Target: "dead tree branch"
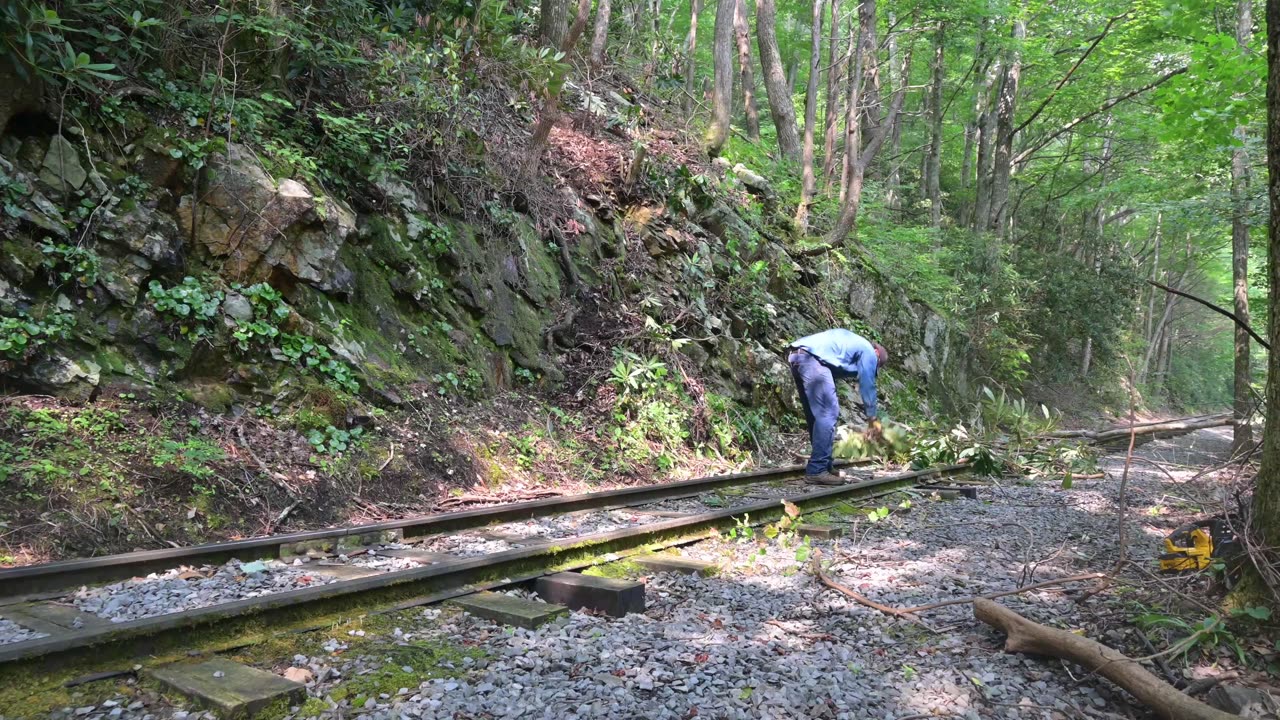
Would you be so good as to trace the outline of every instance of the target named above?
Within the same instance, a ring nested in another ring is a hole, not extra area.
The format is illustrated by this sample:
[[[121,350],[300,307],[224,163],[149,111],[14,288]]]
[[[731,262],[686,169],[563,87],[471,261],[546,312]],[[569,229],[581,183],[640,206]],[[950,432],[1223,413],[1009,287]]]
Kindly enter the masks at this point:
[[[1067,631],[1040,625],[989,599],[979,598],[974,601],[974,614],[977,619],[1005,633],[1007,637],[1005,651],[1061,658],[1076,663],[1090,671],[1099,673],[1130,693],[1161,717],[1171,720],[1228,720],[1238,717],[1221,711],[1182,693],[1141,666],[1138,662],[1103,644]]]

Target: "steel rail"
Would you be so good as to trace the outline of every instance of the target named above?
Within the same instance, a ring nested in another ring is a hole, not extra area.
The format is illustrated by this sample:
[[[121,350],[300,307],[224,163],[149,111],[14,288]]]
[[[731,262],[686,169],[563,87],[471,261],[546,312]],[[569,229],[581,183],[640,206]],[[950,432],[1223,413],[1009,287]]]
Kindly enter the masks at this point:
[[[186,641],[193,632],[215,628],[231,634],[242,628],[283,627],[305,623],[311,618],[358,611],[368,614],[386,606],[409,607],[480,582],[489,586],[512,583],[511,576],[525,579],[566,569],[611,561],[615,554],[657,545],[664,546],[705,537],[707,532],[729,525],[735,518],[748,514],[755,525],[783,514],[782,496],[746,505],[629,528],[564,539],[565,545],[539,544],[491,554],[229,602],[0,646],[0,678],[21,661],[36,659],[52,668],[92,647],[96,655],[105,658],[174,647]],[[968,471],[968,466],[956,465],[897,474],[858,483],[826,488],[785,498],[803,508],[914,487],[927,477],[946,477]]]
[[[471,510],[412,517],[380,523],[338,527],[183,547],[148,550],[40,564],[0,570],[0,605],[91,584],[110,582],[170,569],[179,565],[221,564],[233,559],[279,558],[281,546],[398,531],[408,538],[471,529],[497,523],[531,519],[580,510],[611,509],[666,499],[676,495],[709,491],[720,487],[787,478],[802,473],[803,464],[740,473],[711,476],[661,484],[621,488],[584,494],[504,504]],[[846,462],[838,465],[844,467],[860,464]]]

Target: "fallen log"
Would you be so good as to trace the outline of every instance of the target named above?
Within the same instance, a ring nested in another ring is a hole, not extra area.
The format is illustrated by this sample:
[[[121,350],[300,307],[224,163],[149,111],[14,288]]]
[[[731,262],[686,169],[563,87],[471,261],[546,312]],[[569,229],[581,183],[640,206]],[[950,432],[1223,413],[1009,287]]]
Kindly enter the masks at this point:
[[[1144,668],[1136,661],[1105,645],[1073,633],[1035,623],[996,602],[980,598],[974,601],[974,614],[977,619],[1005,633],[1007,637],[1005,651],[1061,658],[1075,663],[1110,680],[1131,694],[1161,717],[1171,720],[1239,720],[1237,716],[1220,711],[1179,691]]]
[[[1168,421],[1161,421],[1138,424],[1132,428],[1133,434],[1138,437],[1149,435],[1174,434],[1183,434],[1197,430],[1233,424],[1231,412],[1211,415],[1197,416]],[[1052,439],[1075,439],[1084,440],[1097,444],[1102,444],[1127,439],[1131,433],[1131,428],[1126,425],[1097,431],[1083,430],[1058,431],[1047,433],[1044,437]]]

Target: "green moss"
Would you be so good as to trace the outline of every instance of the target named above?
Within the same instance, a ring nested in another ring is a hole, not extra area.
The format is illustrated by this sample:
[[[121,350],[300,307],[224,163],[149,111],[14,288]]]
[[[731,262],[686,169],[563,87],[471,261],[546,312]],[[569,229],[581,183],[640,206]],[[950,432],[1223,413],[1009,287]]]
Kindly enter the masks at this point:
[[[354,707],[360,707],[369,696],[375,698],[384,693],[394,696],[401,688],[416,689],[424,680],[460,676],[464,671],[464,658],[479,660],[485,657],[484,652],[476,648],[466,648],[442,641],[419,641],[404,645],[390,645],[365,649],[367,653],[382,660],[385,664],[374,672],[356,676],[339,684],[330,691],[329,697],[338,702],[350,699]]]
[[[236,399],[234,391],[224,383],[202,383],[188,388],[186,392],[191,402],[201,407],[216,413],[224,413],[230,410]]]
[[[319,698],[310,697],[306,702],[301,705],[296,713],[293,713],[296,718],[311,718],[316,717],[329,710],[331,706]]]
[[[585,570],[582,574],[608,578],[627,579],[638,577],[646,573],[644,568],[631,561],[624,560],[593,566]]]

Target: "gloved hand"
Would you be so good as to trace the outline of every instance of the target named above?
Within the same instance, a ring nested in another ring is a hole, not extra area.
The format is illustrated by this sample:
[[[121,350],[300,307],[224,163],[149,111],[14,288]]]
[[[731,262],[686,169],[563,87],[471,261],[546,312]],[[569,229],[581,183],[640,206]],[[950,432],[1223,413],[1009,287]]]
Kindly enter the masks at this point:
[[[869,442],[877,443],[881,441],[883,437],[883,427],[880,420],[877,418],[871,420],[864,435]]]

